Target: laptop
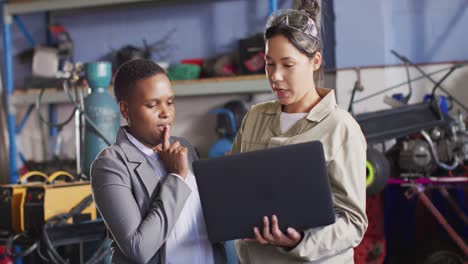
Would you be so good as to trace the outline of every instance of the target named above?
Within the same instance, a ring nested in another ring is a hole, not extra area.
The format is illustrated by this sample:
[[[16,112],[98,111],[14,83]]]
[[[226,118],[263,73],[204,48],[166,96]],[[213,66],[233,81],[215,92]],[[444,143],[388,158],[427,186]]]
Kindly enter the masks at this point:
[[[322,144],[318,141],[309,142],[238,154],[211,159],[198,160],[193,163],[193,167],[198,187],[209,240],[214,243],[235,239],[254,238],[253,227],[263,228],[262,216],[270,216],[277,214],[280,228],[284,233],[288,227],[292,227],[299,231],[311,228],[329,225],[335,222],[331,193]]]

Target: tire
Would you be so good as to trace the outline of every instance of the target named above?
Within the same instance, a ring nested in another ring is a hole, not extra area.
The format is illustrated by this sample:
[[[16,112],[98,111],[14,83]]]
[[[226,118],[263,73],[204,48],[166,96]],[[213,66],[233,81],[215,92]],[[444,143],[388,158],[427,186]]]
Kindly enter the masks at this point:
[[[366,174],[366,189],[368,195],[374,195],[382,191],[386,185],[387,181],[390,176],[390,165],[388,160],[383,153],[371,147],[367,151]]]

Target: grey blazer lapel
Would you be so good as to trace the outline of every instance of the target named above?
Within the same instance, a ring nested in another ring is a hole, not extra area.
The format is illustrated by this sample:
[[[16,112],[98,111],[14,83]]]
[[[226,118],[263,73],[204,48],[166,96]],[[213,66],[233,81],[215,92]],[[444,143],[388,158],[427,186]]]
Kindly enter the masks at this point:
[[[134,171],[142,181],[149,196],[151,195],[156,186],[158,182],[158,178],[154,176],[154,170],[149,163],[146,158],[144,154],[136,147],[130,141],[127,137],[124,131],[125,127],[121,127],[118,132],[117,137],[117,142],[120,146],[125,154],[128,162],[134,164],[134,166],[129,166],[129,169]]]
[[[144,184],[150,198],[159,181],[159,177],[156,177],[155,174],[154,170],[151,166],[148,161],[145,160],[144,162],[140,163],[141,164],[134,169],[136,173],[140,178]]]

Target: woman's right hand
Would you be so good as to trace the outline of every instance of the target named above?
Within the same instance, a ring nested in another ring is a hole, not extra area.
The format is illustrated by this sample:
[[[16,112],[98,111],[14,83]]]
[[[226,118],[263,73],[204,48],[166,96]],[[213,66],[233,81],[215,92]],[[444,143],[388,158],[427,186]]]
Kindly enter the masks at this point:
[[[169,141],[170,135],[170,127],[168,126],[163,132],[163,142],[153,149],[158,153],[159,157],[163,162],[166,168],[169,173],[173,173],[181,176],[185,180],[187,176],[188,172],[188,151],[186,147],[184,147],[177,141],[172,144],[171,145]]]

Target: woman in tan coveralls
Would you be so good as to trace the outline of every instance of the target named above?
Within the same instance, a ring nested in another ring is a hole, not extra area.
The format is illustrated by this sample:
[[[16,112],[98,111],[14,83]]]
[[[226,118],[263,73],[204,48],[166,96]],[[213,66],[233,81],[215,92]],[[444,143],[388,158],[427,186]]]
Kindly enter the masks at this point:
[[[302,1],[299,10],[285,9],[273,13],[268,20],[265,34],[266,48],[266,74],[270,84],[278,100],[256,105],[248,112],[234,142],[232,153],[239,153],[316,140],[320,140],[323,144],[333,197],[336,221],[333,225],[305,230],[296,230],[289,228],[283,232],[277,227],[280,220],[275,216],[264,216],[263,227],[254,227],[255,238],[236,241],[240,263],[270,264],[281,263],[331,263],[336,264],[353,263],[353,248],[359,244],[367,228],[365,209],[366,188],[365,184],[366,166],[366,142],[359,126],[352,116],[337,106],[333,90],[319,88],[315,85],[322,61],[322,44],[316,25],[316,18],[320,7],[316,0]],[[303,203],[321,202],[309,200]],[[315,212],[303,212],[311,215]]]

